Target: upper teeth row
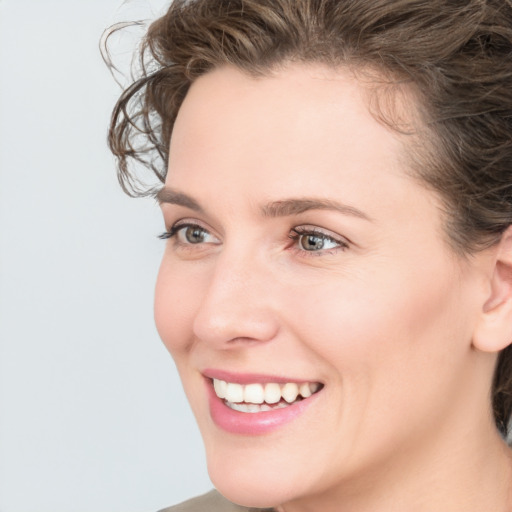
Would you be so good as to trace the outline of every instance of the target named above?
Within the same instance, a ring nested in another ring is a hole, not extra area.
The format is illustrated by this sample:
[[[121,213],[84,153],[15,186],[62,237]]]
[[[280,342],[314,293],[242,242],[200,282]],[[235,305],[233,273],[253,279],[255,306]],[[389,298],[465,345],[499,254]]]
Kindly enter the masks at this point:
[[[265,402],[269,404],[274,404],[279,402],[283,398],[286,402],[290,403],[296,400],[300,394],[304,399],[310,396],[320,388],[320,383],[305,383],[299,384],[291,382],[284,384],[273,383],[261,384],[256,383],[244,385],[236,383],[232,383],[221,380],[213,379],[214,389],[217,396],[230,402],[235,403],[247,402],[248,403],[261,404]]]

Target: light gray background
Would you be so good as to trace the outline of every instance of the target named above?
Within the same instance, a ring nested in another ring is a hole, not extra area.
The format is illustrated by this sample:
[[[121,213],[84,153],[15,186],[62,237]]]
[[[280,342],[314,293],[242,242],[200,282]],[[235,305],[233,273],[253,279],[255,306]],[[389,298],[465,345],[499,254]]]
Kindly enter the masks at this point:
[[[201,441],[181,388],[172,360],[158,338],[152,319],[153,286],[164,242],[155,239],[163,227],[158,209],[151,199],[130,199],[122,194],[115,177],[113,159],[105,145],[107,121],[119,90],[99,56],[98,41],[104,28],[115,22],[151,16],[161,12],[164,1],[79,0],[0,0],[0,512],[126,512],[153,511],[209,489]]]

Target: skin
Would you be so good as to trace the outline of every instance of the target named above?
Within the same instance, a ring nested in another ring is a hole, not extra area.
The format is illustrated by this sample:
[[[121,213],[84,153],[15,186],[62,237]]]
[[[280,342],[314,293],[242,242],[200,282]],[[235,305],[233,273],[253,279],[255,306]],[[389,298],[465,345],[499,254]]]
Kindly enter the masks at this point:
[[[490,409],[488,393],[498,347],[491,344],[488,316],[510,299],[510,273],[495,270],[507,267],[499,245],[470,257],[457,256],[447,243],[437,196],[411,177],[406,162],[408,139],[379,124],[369,112],[367,91],[347,70],[294,64],[277,71],[271,77],[255,79],[227,66],[213,71],[194,82],[179,113],[172,136],[166,188],[190,195],[202,209],[162,202],[167,230],[177,223],[198,225],[203,231],[202,243],[189,243],[183,229],[167,241],[156,288],[155,315],[158,331],[175,361],[204,440],[210,475],[215,486],[230,500],[246,506],[272,507],[285,512],[327,511],[360,512],[507,510],[512,474],[508,449],[497,433]],[[324,387],[313,404],[301,416],[268,435],[250,436],[223,432],[210,418],[202,371],[207,368],[323,382]],[[359,210],[367,218],[325,208],[276,217],[263,214],[262,207],[276,201],[306,197],[337,201]],[[323,250],[305,250],[307,238],[289,239],[296,227],[314,228],[327,236]]]

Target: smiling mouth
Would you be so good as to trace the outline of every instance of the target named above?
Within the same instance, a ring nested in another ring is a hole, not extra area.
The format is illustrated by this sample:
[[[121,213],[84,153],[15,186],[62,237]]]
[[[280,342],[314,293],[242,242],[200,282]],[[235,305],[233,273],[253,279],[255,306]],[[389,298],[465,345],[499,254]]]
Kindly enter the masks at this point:
[[[300,383],[290,382],[282,384],[276,383],[269,383],[263,384],[255,383],[243,385],[243,384],[228,382],[216,378],[212,379],[215,393],[217,397],[223,400],[226,406],[237,411],[247,413],[256,413],[270,411],[276,409],[288,407],[298,402],[308,398],[319,391],[323,388],[323,384],[316,382],[308,382]]]

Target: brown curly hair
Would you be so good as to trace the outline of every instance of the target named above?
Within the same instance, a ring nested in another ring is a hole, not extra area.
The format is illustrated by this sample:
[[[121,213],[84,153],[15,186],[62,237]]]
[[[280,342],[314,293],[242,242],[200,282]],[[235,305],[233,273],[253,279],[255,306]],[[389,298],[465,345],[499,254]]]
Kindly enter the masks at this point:
[[[415,90],[428,134],[420,151],[424,157],[414,171],[423,182],[438,193],[445,205],[446,232],[452,245],[459,253],[466,254],[493,245],[512,222],[512,0],[174,0],[166,14],[151,24],[140,48],[140,76],[123,92],[114,109],[109,132],[109,145],[118,162],[118,175],[124,190],[131,195],[149,195],[155,190],[145,187],[130,165],[139,161],[164,183],[168,163],[170,137],[177,114],[191,84],[210,70],[228,64],[255,76],[267,75],[277,66],[290,62],[320,62],[330,66],[349,66],[354,69],[374,69],[386,78],[388,85],[407,84]],[[506,436],[512,412],[512,345],[500,353],[491,392],[496,426]]]

